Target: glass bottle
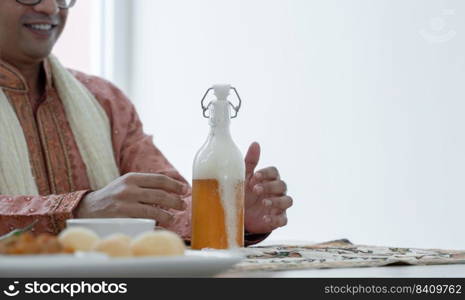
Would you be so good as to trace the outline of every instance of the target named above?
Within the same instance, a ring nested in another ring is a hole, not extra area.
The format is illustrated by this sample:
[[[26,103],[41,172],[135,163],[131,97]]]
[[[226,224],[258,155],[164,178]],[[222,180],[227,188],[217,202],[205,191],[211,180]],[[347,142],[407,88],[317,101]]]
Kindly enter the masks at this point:
[[[241,105],[241,101],[236,89],[228,85],[216,85],[207,91],[202,101],[202,106],[205,117],[209,118],[210,132],[207,140],[197,153],[195,157],[193,166],[192,215],[192,249],[212,248],[217,249],[230,249],[244,246],[244,197],[245,163],[241,152],[234,142],[230,132],[230,119],[236,117]],[[235,92],[240,102],[237,107],[227,100],[231,90]],[[217,98],[205,107],[203,104],[206,97],[212,89]],[[235,110],[235,115],[231,116],[231,108]]]

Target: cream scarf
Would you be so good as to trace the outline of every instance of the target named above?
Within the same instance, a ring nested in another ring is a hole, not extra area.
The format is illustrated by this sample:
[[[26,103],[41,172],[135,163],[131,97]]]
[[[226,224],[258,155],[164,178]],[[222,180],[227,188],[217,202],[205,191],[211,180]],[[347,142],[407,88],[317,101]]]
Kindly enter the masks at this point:
[[[87,168],[87,173],[92,189],[101,189],[120,175],[115,160],[112,144],[110,123],[105,112],[93,95],[67,70],[59,62],[53,55],[48,58],[51,65],[54,83],[65,109],[66,115],[77,143],[80,153]],[[27,145],[23,131],[15,113],[2,89],[0,89],[0,194],[11,195],[38,195],[38,189],[32,173]]]

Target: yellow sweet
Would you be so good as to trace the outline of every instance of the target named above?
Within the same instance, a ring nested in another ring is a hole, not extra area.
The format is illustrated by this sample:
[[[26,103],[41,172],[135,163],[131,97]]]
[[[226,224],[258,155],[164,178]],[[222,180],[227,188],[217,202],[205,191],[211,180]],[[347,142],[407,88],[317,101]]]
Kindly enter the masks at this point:
[[[185,251],[185,246],[183,240],[176,234],[172,232],[168,231],[158,230],[160,231],[149,232],[143,233],[132,240],[131,248],[133,256],[170,256],[183,255]]]
[[[97,242],[93,247],[94,251],[102,252],[112,257],[127,257],[132,256],[130,245],[131,241],[130,237],[123,234],[115,234]]]
[[[95,243],[100,240],[99,236],[93,231],[89,229],[82,227],[70,227],[61,232],[58,237],[59,242],[65,247],[71,249],[75,251],[90,251]]]

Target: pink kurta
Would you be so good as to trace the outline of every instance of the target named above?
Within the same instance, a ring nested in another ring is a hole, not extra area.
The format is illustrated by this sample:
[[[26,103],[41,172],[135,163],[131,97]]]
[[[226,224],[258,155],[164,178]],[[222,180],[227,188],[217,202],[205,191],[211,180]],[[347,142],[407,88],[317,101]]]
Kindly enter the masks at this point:
[[[37,184],[40,196],[26,195],[5,195],[0,192],[0,235],[17,228],[26,226],[35,220],[39,221],[32,232],[46,232],[57,234],[64,228],[66,219],[72,218],[79,201],[91,190],[85,165],[79,151],[65,113],[63,105],[54,86],[50,67],[47,61],[43,63],[46,75],[46,92],[42,100],[34,101],[28,97],[28,85],[17,69],[0,60],[0,85],[14,109],[24,132],[28,148],[33,175]],[[112,139],[115,158],[121,175],[131,172],[152,173],[164,174],[183,182],[187,182],[177,171],[153,143],[152,137],[143,133],[142,124],[133,105],[121,91],[106,80],[74,71],[70,72],[94,95],[107,114],[112,130]],[[165,227],[182,235],[189,242],[191,233],[190,215],[191,209],[190,192],[185,199],[188,207],[184,212],[172,211],[175,216],[173,222]],[[248,244],[261,240],[264,236],[256,235],[245,236]]]

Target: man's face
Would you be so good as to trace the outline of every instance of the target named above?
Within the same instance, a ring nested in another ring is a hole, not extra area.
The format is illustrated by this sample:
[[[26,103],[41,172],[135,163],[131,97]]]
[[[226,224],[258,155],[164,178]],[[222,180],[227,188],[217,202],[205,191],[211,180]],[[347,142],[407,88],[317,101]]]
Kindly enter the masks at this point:
[[[13,63],[16,61],[23,62],[30,62],[39,61],[48,56],[63,30],[67,19],[68,10],[58,8],[55,0],[42,0],[42,2],[34,6],[27,6],[19,3],[14,0],[0,0],[0,58],[1,58]]]

